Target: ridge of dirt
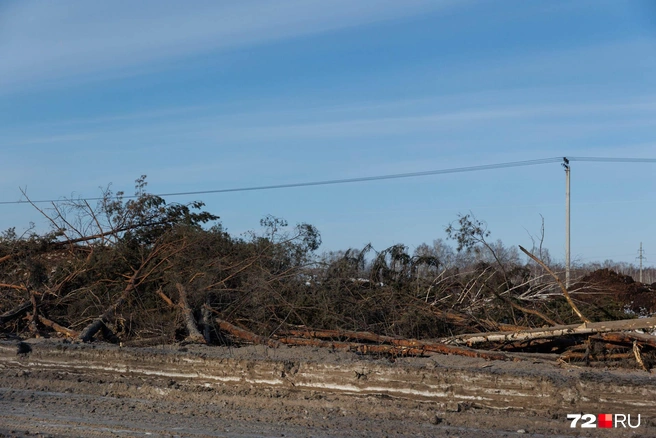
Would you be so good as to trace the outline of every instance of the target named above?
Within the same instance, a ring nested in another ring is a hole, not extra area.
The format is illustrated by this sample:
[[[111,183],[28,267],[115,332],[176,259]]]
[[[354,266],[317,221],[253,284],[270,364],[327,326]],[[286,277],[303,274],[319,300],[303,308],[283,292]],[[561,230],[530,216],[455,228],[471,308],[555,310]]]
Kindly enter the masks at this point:
[[[577,298],[588,303],[596,303],[599,307],[609,310],[615,309],[618,315],[629,313],[645,316],[656,313],[656,284],[644,284],[634,280],[631,276],[621,274],[606,268],[591,272],[582,278],[571,287],[572,292],[581,291]]]
[[[236,348],[196,346],[162,346],[142,348],[124,348],[107,344],[75,344],[43,339],[28,340],[33,352],[17,356],[15,343],[0,341],[0,436],[20,436],[37,433],[47,436],[294,436],[478,436],[482,437],[523,436],[619,436],[616,430],[570,429],[567,414],[608,412],[641,415],[641,428],[622,431],[624,436],[656,436],[656,382],[651,374],[636,371],[597,369],[560,366],[541,360],[494,362],[456,356],[436,355],[424,358],[400,358],[392,363],[388,359],[360,356],[349,352],[299,347],[270,348],[259,346]]]

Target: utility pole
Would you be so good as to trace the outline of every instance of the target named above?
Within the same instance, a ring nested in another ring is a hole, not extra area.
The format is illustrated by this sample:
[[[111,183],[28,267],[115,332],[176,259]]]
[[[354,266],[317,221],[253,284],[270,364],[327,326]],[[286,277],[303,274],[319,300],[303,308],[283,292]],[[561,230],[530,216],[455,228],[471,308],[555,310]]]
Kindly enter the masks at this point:
[[[639,256],[640,264],[639,279],[640,283],[644,282],[643,281],[643,260],[644,256],[643,255],[643,251],[642,242],[640,243]]]
[[[570,169],[569,160],[565,157],[563,157],[563,163],[561,163],[565,170],[566,178],[566,221],[565,264],[566,273],[565,274],[565,285],[568,289],[570,285]]]

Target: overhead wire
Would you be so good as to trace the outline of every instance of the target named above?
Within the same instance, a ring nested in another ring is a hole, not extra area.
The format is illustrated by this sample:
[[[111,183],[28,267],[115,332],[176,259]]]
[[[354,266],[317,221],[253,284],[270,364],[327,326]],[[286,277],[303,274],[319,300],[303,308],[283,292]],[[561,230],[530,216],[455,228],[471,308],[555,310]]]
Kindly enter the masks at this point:
[[[416,177],[434,175],[479,171],[515,167],[546,164],[561,161],[562,157],[555,157],[542,159],[500,163],[484,165],[463,167],[417,172],[391,174],[374,176],[306,182],[282,184],[207,190],[198,191],[178,192],[156,194],[153,196],[165,197],[208,194],[254,191],[278,189],[316,186],[363,182]],[[49,203],[62,201],[59,199],[47,199],[45,200],[36,200],[28,201],[24,200],[14,201],[0,201],[0,205],[30,203]],[[90,201],[95,201],[102,200],[102,197],[92,197],[90,198],[82,198],[79,200]],[[139,197],[136,195],[123,196],[124,199],[133,199]]]
[[[181,192],[160,193],[153,196],[167,197],[195,195],[229,193],[281,189],[307,187],[376,181],[436,175],[481,171],[517,167],[539,165],[565,161],[612,162],[643,163],[656,163],[656,158],[618,158],[596,157],[554,157],[549,158],[509,162],[425,171],[350,178],[282,184],[230,188]],[[66,198],[54,199],[6,201],[0,201],[0,205],[51,203],[66,200]],[[83,197],[75,200],[86,201],[98,201],[104,199],[103,197]],[[122,199],[134,199],[140,197],[137,195],[124,195]]]
[[[629,163],[656,163],[656,158],[619,158],[597,157],[565,157],[570,161],[598,162],[609,162],[622,163],[620,162]]]

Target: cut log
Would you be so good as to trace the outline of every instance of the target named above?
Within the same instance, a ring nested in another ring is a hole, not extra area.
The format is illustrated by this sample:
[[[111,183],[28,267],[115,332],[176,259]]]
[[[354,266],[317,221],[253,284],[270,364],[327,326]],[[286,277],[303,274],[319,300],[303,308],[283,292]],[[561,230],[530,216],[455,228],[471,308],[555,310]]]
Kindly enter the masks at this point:
[[[179,304],[182,309],[186,327],[187,327],[188,335],[184,342],[199,343],[206,343],[205,339],[198,329],[195,320],[193,316],[193,312],[188,303],[187,294],[185,288],[181,283],[177,283],[176,287],[179,293]]]
[[[510,332],[500,332],[480,333],[461,335],[442,340],[446,343],[470,346],[485,343],[505,343],[538,339],[548,339],[562,336],[577,335],[588,335],[602,333],[614,332],[624,330],[647,329],[652,329],[656,328],[656,317],[645,318],[626,320],[600,322],[558,326],[554,327],[533,329],[529,330],[509,333]]]
[[[383,336],[368,332],[359,332],[332,330],[291,330],[284,332],[294,336],[298,336],[315,340],[315,343],[307,343],[302,345],[306,345],[323,346],[316,342],[316,338],[322,339],[348,339],[373,342],[381,344],[390,344],[395,347],[415,349],[424,352],[432,352],[482,358],[490,360],[511,360],[508,356],[502,353],[479,351],[448,345],[441,343],[430,343],[412,339],[400,339],[387,336]],[[344,346],[352,347],[356,344],[350,343],[342,343]],[[283,343],[290,343],[282,339],[278,339]],[[384,347],[381,345],[376,346],[366,346],[369,347]],[[334,346],[337,343],[329,343]]]
[[[48,319],[43,316],[39,316],[39,320],[44,326],[48,327],[61,334],[63,334],[68,337],[75,338],[80,334],[73,330],[67,328],[60,325],[55,322]]]
[[[656,336],[645,334],[633,332],[624,332],[620,333],[605,333],[600,335],[599,337],[605,341],[631,345],[635,340],[641,345],[646,345],[651,347],[656,348]]]
[[[208,294],[206,301],[201,310],[201,326],[203,330],[203,335],[205,342],[209,344],[211,341],[211,333],[213,325],[211,316],[209,295]]]
[[[258,335],[247,330],[238,327],[230,323],[219,318],[214,319],[217,323],[220,329],[234,336],[235,337],[245,341],[257,344],[268,345],[272,347],[276,347],[280,344],[276,341],[263,336]]]
[[[434,343],[427,343],[410,339],[399,339],[366,332],[357,332],[322,330],[299,330],[289,331],[306,337],[277,337],[275,343],[279,342],[287,345],[308,346],[341,349],[346,349],[363,353],[383,353],[397,355],[410,355],[414,356],[423,355],[427,352],[458,355],[481,358],[492,360],[513,360],[508,356],[502,353],[480,351],[449,345]],[[271,345],[272,340],[237,327],[223,320],[217,318],[216,321],[221,329],[240,339],[259,344]],[[385,343],[389,345],[374,345],[350,342],[334,341],[329,341],[313,338],[312,334],[332,338],[347,338]]]
[[[38,327],[39,318],[37,301],[36,300],[36,296],[33,290],[29,288],[30,300],[32,307],[32,312],[30,315],[30,320],[29,327],[31,332],[38,337],[39,336]]]

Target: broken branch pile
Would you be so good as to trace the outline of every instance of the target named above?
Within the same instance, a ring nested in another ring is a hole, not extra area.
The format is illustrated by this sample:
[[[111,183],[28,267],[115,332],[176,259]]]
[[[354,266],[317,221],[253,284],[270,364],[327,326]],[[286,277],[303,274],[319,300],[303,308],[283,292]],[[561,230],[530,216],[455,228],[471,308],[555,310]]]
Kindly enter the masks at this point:
[[[462,226],[473,226],[474,241],[462,241],[492,256],[447,266],[442,255],[425,248],[411,256],[402,244],[377,252],[369,245],[362,249],[318,257],[314,252],[321,242],[317,229],[305,223],[287,231],[287,222],[270,216],[262,220],[263,232],[236,239],[218,225],[206,230],[201,225],[218,217],[199,210],[203,203],[184,205],[170,204],[144,191],[145,181],[139,180],[135,199],[125,202],[120,195],[107,191],[95,209],[84,201],[69,200],[43,212],[54,229],[45,235],[17,236],[7,231],[0,236],[0,332],[24,336],[64,336],[80,342],[108,341],[134,345],[177,342],[216,345],[253,343],[278,348],[283,345],[339,349],[394,357],[450,354],[494,360],[514,360],[523,352],[546,354],[554,360],[591,364],[613,364],[651,369],[656,351],[655,318],[622,319],[624,305],[606,293],[603,307],[588,292],[601,293],[599,288],[579,282],[575,288],[567,290],[553,268],[523,248],[530,263],[508,262],[510,250],[490,245],[476,223],[463,221]],[[635,294],[641,292],[640,313],[654,313],[651,285],[633,286]],[[617,277],[604,273],[605,285]]]

